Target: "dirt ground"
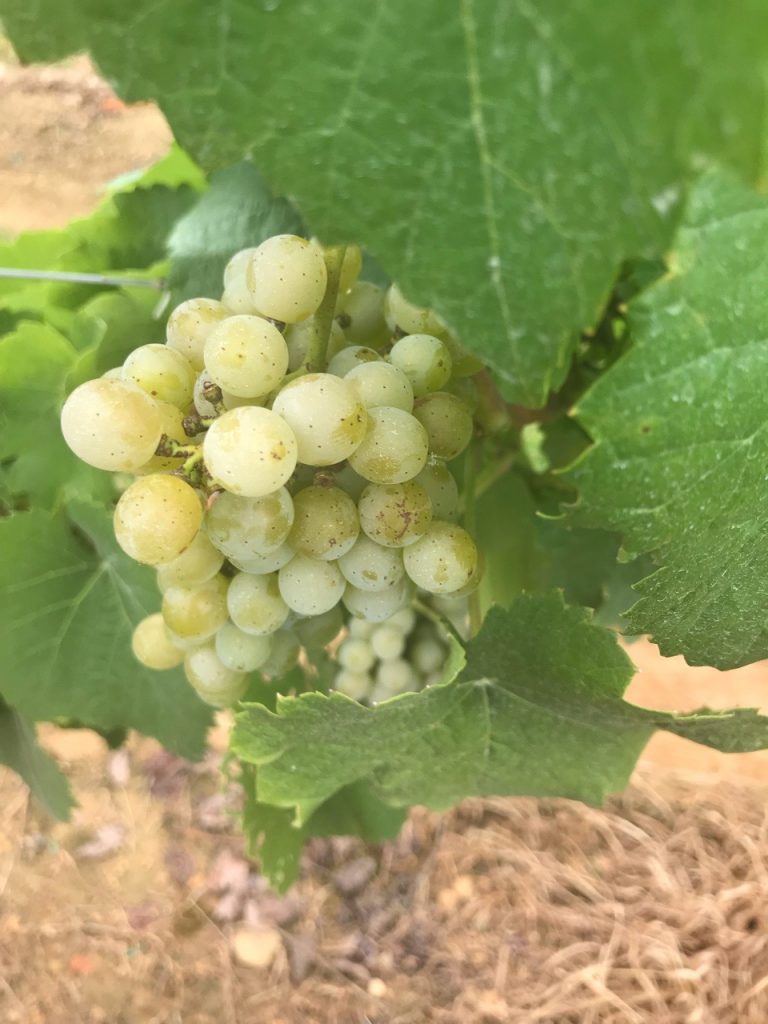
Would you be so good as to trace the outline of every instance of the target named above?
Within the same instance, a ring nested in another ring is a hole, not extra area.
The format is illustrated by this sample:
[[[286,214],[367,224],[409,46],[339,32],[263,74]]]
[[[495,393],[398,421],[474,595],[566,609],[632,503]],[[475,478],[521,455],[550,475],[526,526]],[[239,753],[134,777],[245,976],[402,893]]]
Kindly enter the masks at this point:
[[[217,768],[225,724],[212,738],[212,754],[201,766],[174,759],[149,741],[133,738],[126,750],[110,754],[93,734],[46,729],[44,740],[69,769],[80,805],[71,824],[52,824],[33,807],[20,781],[0,770],[0,1023],[5,1024],[491,1024],[764,1024],[768,1019],[768,754],[721,755],[660,734],[650,744],[629,791],[602,811],[563,801],[470,800],[443,817],[415,810],[397,841],[373,849],[353,840],[315,841],[305,855],[301,881],[286,897],[277,899],[245,857],[230,816],[238,801],[237,787],[224,788]],[[56,68],[19,68],[0,48],[0,235],[60,224],[90,209],[111,177],[154,162],[169,147],[169,129],[153,106],[122,106],[83,57]],[[629,649],[640,670],[628,696],[638,703],[684,710],[699,704],[768,706],[768,667],[762,664],[730,673],[688,668],[681,658],[664,659],[643,640]]]

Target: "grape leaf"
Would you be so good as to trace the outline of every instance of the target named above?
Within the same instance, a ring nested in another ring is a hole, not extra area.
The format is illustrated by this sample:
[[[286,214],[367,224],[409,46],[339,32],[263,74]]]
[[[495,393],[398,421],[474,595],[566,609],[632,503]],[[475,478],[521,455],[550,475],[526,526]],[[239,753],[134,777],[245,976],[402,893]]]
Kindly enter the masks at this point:
[[[569,475],[582,494],[572,514],[575,522],[622,531],[628,556],[651,552],[660,568],[636,587],[642,597],[627,616],[630,632],[650,633],[665,654],[683,653],[689,662],[729,668],[768,656],[768,552],[764,541],[768,523],[768,427],[759,386],[768,369],[768,306],[765,299],[765,236],[768,229],[768,202],[729,176],[714,171],[706,175],[693,192],[671,256],[668,276],[629,305],[629,320],[635,346],[602,377],[580,403],[575,413],[596,442]]]
[[[86,48],[127,100],[157,99],[182,145],[209,170],[249,155],[256,160],[273,188],[295,199],[312,229],[326,240],[362,242],[416,300],[434,305],[459,330],[466,344],[497,368],[514,400],[537,406],[565,373],[575,330],[595,323],[623,257],[655,255],[667,240],[690,164],[713,157],[730,162],[754,180],[762,171],[768,12],[762,0],[743,0],[734,19],[719,5],[687,0],[648,4],[646,0],[484,4],[438,0],[362,0],[354,5],[303,0],[241,4],[234,8],[192,0],[183,6],[136,0],[129,14],[118,0],[89,0],[65,7],[55,0],[7,0],[2,13],[7,32],[23,60],[51,60]]]
[[[367,708],[338,693],[279,698],[275,714],[256,704],[238,714],[231,746],[243,760],[257,765],[257,792],[260,802],[295,810],[297,824],[303,824],[338,789],[364,779],[382,800],[398,807],[418,802],[439,809],[472,794],[562,796],[594,802],[623,787],[641,750],[658,727],[725,750],[749,750],[768,746],[768,720],[750,709],[679,716],[637,708],[621,699],[633,673],[632,665],[611,631],[593,624],[585,610],[566,606],[557,592],[519,597],[507,611],[492,608],[478,637],[468,645],[466,666],[456,680]]]
[[[1,691],[10,703],[29,719],[76,718],[104,730],[125,725],[157,738],[168,747],[187,757],[201,756],[211,714],[187,684],[181,671],[153,672],[137,664],[130,651],[132,629],[144,616],[158,610],[159,599],[150,570],[136,565],[120,551],[113,538],[110,517],[102,508],[82,502],[70,502],[64,511],[52,515],[35,509],[0,520],[0,596],[3,612],[0,627],[0,659],[5,667]]]
[[[74,802],[68,781],[59,769],[56,763],[38,744],[34,727],[16,710],[8,705],[0,697],[0,761],[21,776],[34,796],[51,815],[61,820],[69,820]]]
[[[211,176],[209,187],[189,212],[177,222],[169,238],[168,247],[172,262],[169,280],[176,302],[199,296],[217,298],[221,296],[223,270],[230,257],[240,249],[256,245],[272,235],[283,233],[304,233],[304,227],[298,214],[287,200],[273,197],[256,167],[247,160]]]

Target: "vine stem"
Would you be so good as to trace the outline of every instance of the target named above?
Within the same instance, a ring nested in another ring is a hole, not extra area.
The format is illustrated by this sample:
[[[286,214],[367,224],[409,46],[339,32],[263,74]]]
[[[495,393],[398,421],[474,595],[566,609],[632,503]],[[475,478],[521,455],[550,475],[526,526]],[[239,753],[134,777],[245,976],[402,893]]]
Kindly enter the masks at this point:
[[[13,279],[46,280],[60,282],[92,284],[110,286],[147,287],[161,291],[165,286],[165,281],[161,279],[140,278],[94,273],[87,273],[0,267],[0,278]]]
[[[325,249],[325,260],[327,272],[327,284],[324,297],[315,314],[315,327],[303,365],[307,372],[320,372],[325,370],[327,363],[327,350],[332,328],[340,281],[341,269],[346,251],[346,246],[336,246]]]
[[[464,473],[464,527],[472,537],[476,536],[476,497],[477,469],[477,443],[473,441],[467,451]],[[482,613],[479,590],[477,587],[469,596],[469,611],[470,633],[473,638],[479,631],[482,624]]]

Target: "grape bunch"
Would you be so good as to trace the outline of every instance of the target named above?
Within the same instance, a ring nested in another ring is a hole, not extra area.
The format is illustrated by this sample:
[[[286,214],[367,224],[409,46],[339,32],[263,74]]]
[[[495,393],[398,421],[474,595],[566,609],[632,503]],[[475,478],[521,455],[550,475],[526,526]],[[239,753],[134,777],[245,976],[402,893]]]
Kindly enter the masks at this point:
[[[395,285],[386,291],[358,278],[363,260],[358,247],[327,251],[314,240],[281,234],[234,255],[225,269],[221,301],[198,297],[181,303],[168,318],[166,344],[146,344],[132,351],[122,366],[75,388],[60,415],[63,437],[77,456],[94,467],[132,476],[113,512],[118,545],[134,560],[155,567],[163,606],[139,624],[133,636],[133,653],[144,666],[162,670],[183,663],[188,681],[213,706],[228,706],[243,696],[250,671],[276,679],[295,663],[301,647],[328,633],[326,644],[343,628],[342,606],[351,618],[351,639],[359,621],[388,628],[419,592],[460,597],[478,586],[481,571],[476,543],[459,523],[458,485],[446,463],[462,454],[474,436],[472,375],[480,369],[434,312],[410,304]],[[389,690],[378,678],[370,698]],[[413,682],[401,669],[400,688]]]

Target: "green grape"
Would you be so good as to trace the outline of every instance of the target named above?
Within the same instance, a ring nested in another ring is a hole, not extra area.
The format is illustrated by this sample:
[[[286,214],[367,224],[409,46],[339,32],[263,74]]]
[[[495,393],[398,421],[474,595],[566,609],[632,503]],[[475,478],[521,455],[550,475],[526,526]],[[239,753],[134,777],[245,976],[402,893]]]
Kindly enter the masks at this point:
[[[227,621],[218,631],[215,638],[215,650],[220,660],[227,668],[239,672],[249,672],[259,669],[267,660],[271,652],[271,637],[255,635],[244,632],[232,623]]]
[[[379,623],[383,622],[400,609],[410,602],[412,590],[404,579],[398,584],[382,591],[374,592],[364,591],[348,583],[344,591],[343,602],[353,616],[366,619],[368,622]]]
[[[212,579],[219,571],[224,561],[222,553],[215,548],[204,531],[200,530],[186,549],[174,559],[160,566],[158,570],[158,583],[162,592],[173,586],[196,587]]]
[[[65,442],[79,459],[99,469],[122,472],[134,472],[154,456],[162,431],[161,415],[154,400],[134,384],[110,378],[99,378],[83,383],[71,393],[64,404],[61,415],[61,429]]]
[[[408,607],[400,610],[395,613],[387,620],[386,625],[390,626],[398,630],[407,636],[411,633],[416,623],[416,613],[412,608]]]
[[[161,426],[161,435],[186,446],[195,442],[185,432],[183,423],[184,419],[184,412],[176,406],[169,403],[159,401],[155,403],[160,416]],[[166,472],[178,468],[183,461],[178,457],[164,456],[155,454],[133,473],[144,475],[150,473]]]
[[[443,645],[435,638],[425,637],[418,640],[411,649],[411,662],[418,671],[424,675],[428,675],[441,669],[446,661],[446,651]]]
[[[310,345],[318,330],[325,330],[313,316],[299,323],[287,325],[285,330],[284,337],[288,349],[289,359],[288,370],[293,372],[303,365],[307,357]],[[330,335],[327,342],[326,350],[329,357],[345,348],[347,344],[347,340],[341,327],[334,321],[331,326]]]
[[[203,701],[215,707],[220,708],[231,706],[243,697],[247,688],[247,676],[242,672],[234,671],[223,663],[217,654],[214,645],[205,645],[197,648],[186,655],[184,666],[187,679]]]
[[[330,359],[327,368],[327,372],[340,377],[344,377],[354,368],[380,360],[379,354],[374,350],[365,346],[352,345],[343,348]]]
[[[337,673],[333,684],[335,690],[357,701],[362,701],[366,699],[373,685],[373,680],[368,672],[354,672],[347,669],[342,669]]]
[[[390,660],[400,657],[405,647],[405,634],[400,630],[392,626],[388,620],[374,630],[370,640],[371,647],[376,657],[382,660]]]
[[[152,474],[138,479],[121,495],[114,512],[114,527],[116,539],[123,550],[132,558],[144,564],[157,565],[174,560],[193,542],[202,522],[202,506],[197,493],[185,482],[178,477],[160,474]]]
[[[428,334],[437,337],[447,345],[452,360],[453,376],[462,378],[476,373],[483,369],[483,363],[461,347],[443,318],[430,309],[421,308],[406,300],[396,285],[392,285],[387,294],[385,305],[388,325],[393,330],[397,327],[407,334]]]
[[[118,366],[107,371],[101,375],[102,379],[112,379],[123,380],[123,370],[122,366]]]
[[[398,658],[381,662],[377,667],[375,688],[371,698],[377,702],[388,699],[403,692],[419,690],[419,680],[411,665],[403,659]]]
[[[455,479],[444,463],[431,458],[422,471],[413,480],[422,486],[430,498],[434,518],[453,522],[458,516],[459,508],[459,498],[458,487]]]
[[[288,540],[289,545],[301,554],[328,561],[334,560],[347,553],[356,541],[359,533],[359,524],[357,508],[353,499],[338,487],[313,485],[297,492],[294,497],[295,518]]]
[[[223,274],[223,285],[225,288],[242,280],[244,280],[247,266],[251,258],[257,251],[257,247],[249,247],[238,251],[231,257],[225,267]]]
[[[204,345],[211,331],[232,313],[220,302],[205,298],[193,298],[183,302],[173,310],[168,320],[166,331],[166,344],[186,357],[195,370],[200,371],[204,365]]]
[[[347,624],[348,632],[350,636],[367,639],[371,637],[377,624],[368,622],[365,619],[352,617]]]
[[[410,334],[398,340],[392,348],[389,355],[390,362],[404,372],[411,384],[416,398],[431,392],[440,390],[450,379],[452,367],[452,360],[448,349],[444,342],[434,336],[426,334]]]
[[[123,365],[123,379],[134,384],[160,402],[166,402],[181,409],[186,409],[192,401],[195,379],[195,371],[188,359],[180,352],[166,345],[158,344],[147,344],[134,349],[128,356]]]
[[[430,452],[433,456],[450,461],[463,452],[470,442],[473,432],[473,422],[472,417],[461,399],[447,392],[434,392],[417,400],[413,410],[413,415],[424,427],[428,435]]]
[[[398,408],[410,413],[413,409],[414,401],[413,389],[408,378],[401,370],[389,363],[380,361],[364,363],[353,368],[345,376],[345,381],[354,386],[366,409],[370,409],[384,406]]]
[[[240,572],[232,579],[227,596],[227,605],[231,619],[242,631],[253,635],[266,636],[276,632],[288,618],[289,608],[280,595],[277,573],[257,576]]]
[[[478,565],[478,552],[474,541],[466,531],[452,523],[434,520],[425,535],[404,550],[404,564],[407,575],[419,587],[434,594],[450,594],[459,591],[472,580]]]
[[[245,280],[255,307],[263,315],[285,323],[296,323],[313,314],[323,299],[327,284],[326,264],[322,251],[305,239],[285,234],[271,237],[259,245],[248,260],[245,271]]]
[[[343,618],[340,606],[338,604],[323,614],[302,619],[296,623],[295,630],[303,646],[309,648],[316,648],[325,647],[335,639],[343,627]]]
[[[211,543],[228,557],[240,560],[249,560],[275,551],[286,541],[294,521],[294,503],[285,486],[262,497],[244,497],[226,492],[220,493],[212,502],[206,515],[206,527]]]
[[[362,344],[379,349],[389,340],[391,333],[384,316],[384,291],[369,281],[357,281],[345,295],[340,296],[337,306],[337,315],[342,318],[345,325],[344,332],[352,344]]]
[[[131,645],[133,653],[137,660],[146,667],[155,670],[168,670],[178,665],[185,659],[182,651],[172,643],[161,613],[156,613],[145,618],[137,625],[132,634]]]
[[[373,541],[385,547],[400,548],[414,543],[427,532],[432,520],[432,507],[427,491],[412,479],[404,483],[388,485],[371,484],[364,490],[358,505],[361,530]]]
[[[346,580],[359,589],[372,592],[383,590],[395,585],[403,578],[404,572],[401,552],[395,548],[381,546],[362,533],[349,551],[339,558],[338,565]]]
[[[228,318],[212,331],[205,344],[204,352],[205,368],[211,379],[234,397],[247,398],[265,396],[279,385],[287,371],[289,358],[286,343],[280,331],[268,320],[253,315],[237,315]]]
[[[273,680],[282,678],[296,665],[300,652],[300,645],[297,637],[293,630],[281,629],[271,637],[272,650],[268,659],[261,667],[260,671],[263,676]]]
[[[254,575],[265,575],[277,571],[285,565],[295,556],[295,552],[287,543],[283,543],[272,551],[264,554],[255,554],[243,559],[233,557],[229,559],[235,567],[244,572]]]
[[[409,413],[401,409],[389,407],[378,407],[370,410],[368,426],[362,441],[348,457],[352,469],[370,482],[381,484],[396,484],[410,480],[419,473],[426,463],[428,455],[428,437],[422,425]]]
[[[252,255],[256,252],[256,247],[241,250],[233,255],[225,267],[223,278],[224,289],[221,301],[233,314],[253,314],[257,313],[245,280],[245,270]]]
[[[246,406],[257,406],[266,407],[268,395],[254,397],[244,397],[234,395],[227,391],[222,390],[222,403],[225,410],[229,410]]]
[[[293,473],[297,459],[297,441],[289,425],[275,412],[259,407],[242,407],[225,412],[210,427],[202,444],[206,467],[216,483],[235,494],[250,497],[261,497],[281,488]]]
[[[217,576],[194,588],[176,586],[170,587],[164,592],[161,609],[163,618],[172,636],[182,644],[187,646],[191,643],[202,643],[214,635],[227,619],[227,581],[221,576]]]
[[[369,641],[364,639],[350,637],[341,644],[336,655],[337,661],[342,667],[355,672],[366,672],[374,666],[375,656]]]
[[[278,394],[273,404],[273,411],[284,419],[295,437],[298,447],[298,460],[306,465],[317,466],[333,465],[349,457],[360,444],[366,434],[367,414],[354,389],[344,381],[330,374],[315,373],[305,375],[290,382]]]
[[[301,615],[319,615],[328,611],[337,604],[343,594],[346,581],[335,563],[325,561],[298,554],[278,572],[280,593],[287,606]]]

